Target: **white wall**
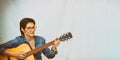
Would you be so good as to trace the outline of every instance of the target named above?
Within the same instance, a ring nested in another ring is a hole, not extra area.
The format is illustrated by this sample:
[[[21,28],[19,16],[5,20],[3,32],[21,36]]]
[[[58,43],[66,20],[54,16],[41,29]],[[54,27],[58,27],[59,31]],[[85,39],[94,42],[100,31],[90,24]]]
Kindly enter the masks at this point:
[[[120,33],[120,23],[119,25],[120,19],[120,6],[120,1],[118,0],[4,0],[1,2],[5,4],[1,5],[4,7],[4,14],[2,17],[2,22],[0,19],[0,24],[5,26],[0,26],[1,27],[2,27],[4,31],[0,31],[0,37],[2,37],[1,43],[5,42],[19,35],[20,35],[19,28],[19,20],[25,17],[31,17],[35,19],[37,24],[37,28],[36,35],[40,35],[45,37],[47,39],[47,43],[48,42],[59,36],[63,33],[70,32],[72,32],[73,36],[73,39],[67,42],[61,42],[61,45],[58,47],[59,53],[53,60],[120,60],[120,46],[120,37],[119,39]],[[1,24],[1,22],[3,23],[5,24]],[[45,60],[47,60],[46,57]]]

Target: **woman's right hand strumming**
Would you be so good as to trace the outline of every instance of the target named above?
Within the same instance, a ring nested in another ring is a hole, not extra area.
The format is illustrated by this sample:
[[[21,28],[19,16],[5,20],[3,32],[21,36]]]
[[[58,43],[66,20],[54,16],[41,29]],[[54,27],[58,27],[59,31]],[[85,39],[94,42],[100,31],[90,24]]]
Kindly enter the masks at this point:
[[[7,50],[6,49],[5,54],[13,57],[14,57],[18,59],[25,59],[26,57],[26,56],[25,52],[22,52],[22,51],[18,53],[15,53],[11,51]]]

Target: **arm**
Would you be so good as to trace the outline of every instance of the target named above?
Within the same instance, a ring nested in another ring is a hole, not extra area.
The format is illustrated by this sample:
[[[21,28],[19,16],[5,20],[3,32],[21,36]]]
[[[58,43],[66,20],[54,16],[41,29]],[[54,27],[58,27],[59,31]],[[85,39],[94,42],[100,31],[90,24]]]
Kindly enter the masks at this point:
[[[50,59],[50,58],[54,58],[57,53],[57,51],[53,51],[48,48],[46,48],[42,51],[45,56]]]
[[[14,43],[17,43],[16,39],[12,39],[14,40],[11,40],[7,42],[0,45],[0,54],[4,54],[6,49],[15,47],[16,44]]]
[[[24,59],[26,56],[25,52],[23,52],[17,53],[17,54],[9,50],[5,50],[4,54],[10,56],[15,57],[19,59]]]
[[[7,49],[10,48],[17,47],[18,45],[22,43],[23,42],[18,41],[20,40],[16,38],[14,39],[0,45],[0,54],[2,54],[15,57],[18,58],[23,58],[24,57],[24,53],[21,52],[17,54]],[[22,56],[19,56],[20,55]]]
[[[57,53],[57,46],[59,46],[60,42],[57,37],[56,39],[51,49],[51,51],[49,48],[45,48],[43,51],[43,53],[46,57],[51,58],[55,57],[55,56]]]

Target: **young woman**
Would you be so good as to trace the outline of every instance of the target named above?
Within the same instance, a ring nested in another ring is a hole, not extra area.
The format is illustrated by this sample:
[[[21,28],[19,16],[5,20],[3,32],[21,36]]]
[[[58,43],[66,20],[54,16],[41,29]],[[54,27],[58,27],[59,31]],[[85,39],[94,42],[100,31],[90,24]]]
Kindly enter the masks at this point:
[[[16,47],[24,43],[27,43],[30,47],[31,49],[35,49],[37,47],[41,46],[47,42],[45,42],[45,38],[42,38],[44,37],[34,35],[35,33],[36,28],[35,23],[35,21],[31,18],[23,18],[20,22],[20,28],[21,36],[17,36],[17,37],[7,42],[0,45],[0,54],[5,54],[5,55],[14,57],[20,59],[24,59],[26,56],[25,52],[16,53],[9,50],[7,49],[10,48]],[[38,60],[42,60],[41,54],[43,53],[47,58],[53,58],[57,53],[57,49],[56,48],[60,43],[59,39],[57,37],[53,44],[51,49],[48,48],[48,47],[44,49],[43,50],[38,52],[39,53],[34,54],[35,59]]]

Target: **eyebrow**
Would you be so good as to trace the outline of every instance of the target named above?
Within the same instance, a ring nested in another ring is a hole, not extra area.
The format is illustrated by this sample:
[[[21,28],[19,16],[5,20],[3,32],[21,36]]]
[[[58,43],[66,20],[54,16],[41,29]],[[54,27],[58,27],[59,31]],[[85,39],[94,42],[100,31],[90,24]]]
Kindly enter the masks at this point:
[[[32,27],[32,28],[36,26],[28,26],[28,27],[26,25],[26,28],[30,28]]]

